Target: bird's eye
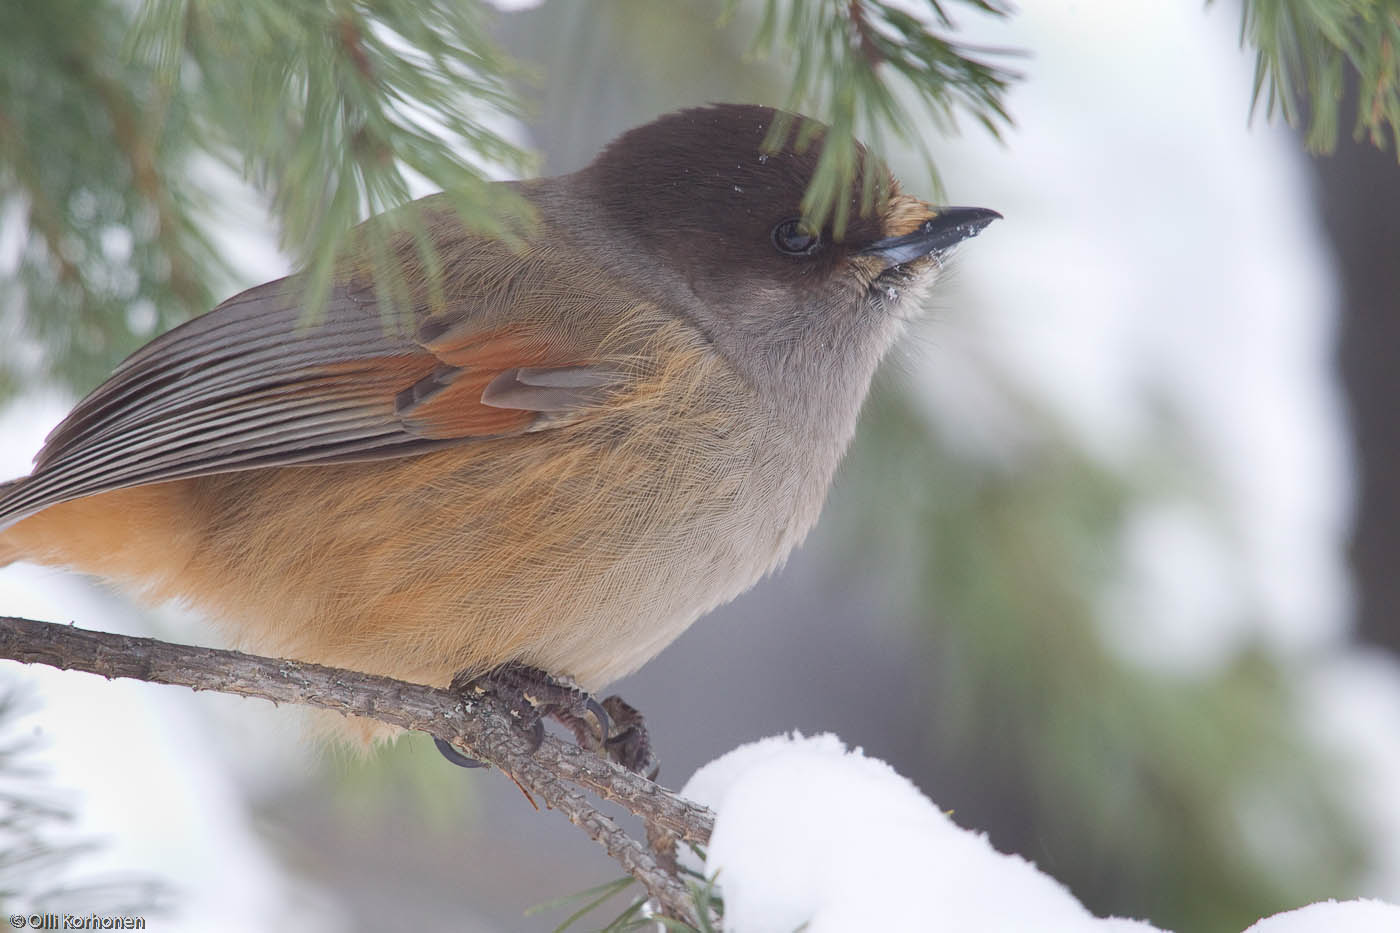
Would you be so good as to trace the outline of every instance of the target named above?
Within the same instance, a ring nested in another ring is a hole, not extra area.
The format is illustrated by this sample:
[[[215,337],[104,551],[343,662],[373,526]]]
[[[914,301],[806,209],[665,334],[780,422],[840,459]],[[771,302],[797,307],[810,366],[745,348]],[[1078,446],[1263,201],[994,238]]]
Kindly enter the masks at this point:
[[[790,255],[809,255],[815,252],[822,242],[818,233],[809,232],[799,219],[790,219],[779,224],[772,230],[772,240],[775,246],[780,252]]]

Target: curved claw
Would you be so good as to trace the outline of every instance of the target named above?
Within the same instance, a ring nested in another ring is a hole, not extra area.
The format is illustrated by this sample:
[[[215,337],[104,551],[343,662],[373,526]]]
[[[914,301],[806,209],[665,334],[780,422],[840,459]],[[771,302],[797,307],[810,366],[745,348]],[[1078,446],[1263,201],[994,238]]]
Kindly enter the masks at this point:
[[[531,724],[527,727],[529,731],[528,737],[530,742],[530,753],[532,754],[539,749],[543,742],[545,735],[545,728],[543,718],[536,717]]]
[[[587,708],[597,720],[602,741],[607,743],[611,730],[611,720],[603,705],[591,695],[587,695],[585,700]]]
[[[651,752],[651,744],[644,720],[640,713],[615,694],[601,702],[618,728],[617,733],[608,737],[604,743],[610,758],[628,770],[641,774],[650,769],[649,779],[654,780],[659,771],[659,766]]]
[[[489,767],[486,763],[471,758],[463,754],[452,745],[441,738],[434,737],[434,743],[439,752],[451,763],[460,767],[473,769]]]

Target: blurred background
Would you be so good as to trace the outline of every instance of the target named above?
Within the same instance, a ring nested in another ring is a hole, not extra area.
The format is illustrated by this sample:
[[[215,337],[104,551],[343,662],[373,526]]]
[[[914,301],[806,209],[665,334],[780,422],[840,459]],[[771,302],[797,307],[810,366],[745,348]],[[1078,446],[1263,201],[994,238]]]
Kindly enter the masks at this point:
[[[1344,140],[1334,157],[1310,158],[1295,132],[1248,117],[1253,57],[1241,48],[1234,5],[1027,0],[1009,21],[958,19],[969,41],[1026,50],[1003,143],[970,125],[962,136],[927,131],[950,202],[991,207],[1006,215],[958,255],[923,319],[882,371],[819,528],[783,571],[706,619],[616,690],[647,714],[668,787],[737,744],[788,730],[832,731],[907,775],[939,805],[1061,880],[1092,908],[1184,931],[1238,931],[1260,916],[1327,897],[1400,897],[1400,574],[1399,482],[1400,170],[1394,155]],[[157,930],[552,930],[570,910],[525,908],[617,878],[619,869],[559,815],[536,812],[506,778],[451,768],[418,736],[363,760],[307,739],[295,714],[262,703],[6,664],[0,786],[14,802],[0,827],[0,887],[11,904],[137,905]],[[755,11],[744,4],[719,28],[715,3],[556,0],[499,14],[493,27],[501,45],[531,68],[517,83],[532,116],[509,132],[540,153],[547,175],[580,168],[615,134],[671,109],[713,101],[781,102],[790,77],[783,64],[746,57]],[[26,301],[22,268],[44,214],[13,194],[0,201],[0,325],[6,334],[3,475],[22,475],[47,429],[128,350],[169,324],[159,303],[136,293],[143,232],[110,224],[102,198],[80,189],[65,206],[93,231],[65,260],[106,269],[113,312],[81,325]],[[17,565],[0,572],[0,612],[207,644],[214,634],[177,610],[141,611],[90,581]],[[228,280],[201,283],[214,300],[289,271],[262,203],[216,166],[192,165],[207,204],[211,250],[230,261]],[[909,191],[932,194],[928,172],[914,151],[887,153]]]

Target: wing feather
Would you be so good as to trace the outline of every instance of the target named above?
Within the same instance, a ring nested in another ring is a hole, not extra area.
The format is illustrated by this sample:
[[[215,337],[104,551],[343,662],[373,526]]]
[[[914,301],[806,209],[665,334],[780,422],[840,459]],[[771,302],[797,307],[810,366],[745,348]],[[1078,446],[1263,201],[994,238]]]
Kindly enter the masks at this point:
[[[604,386],[618,375],[581,376],[589,361],[540,346],[493,322],[491,308],[455,308],[447,325],[404,318],[385,322],[371,288],[340,286],[333,289],[322,317],[310,325],[302,320],[299,281],[293,277],[250,289],[149,343],[126,360],[49,435],[31,476],[2,490],[0,527],[56,503],[110,490],[208,474],[265,467],[320,464],[410,456],[466,440],[528,431],[545,410],[534,404],[515,409],[496,399],[485,405],[482,391],[505,371],[548,373],[554,365],[570,369],[555,397],[562,408],[598,403]],[[570,390],[581,378],[589,391]]]

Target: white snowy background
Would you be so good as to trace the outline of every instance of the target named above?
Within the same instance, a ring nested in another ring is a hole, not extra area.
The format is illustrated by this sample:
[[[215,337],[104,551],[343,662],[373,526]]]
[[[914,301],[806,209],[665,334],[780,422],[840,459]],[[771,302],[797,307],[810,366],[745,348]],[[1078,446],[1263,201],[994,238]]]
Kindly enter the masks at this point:
[[[959,256],[957,278],[938,302],[955,308],[959,295],[977,296],[977,317],[943,315],[936,333],[937,366],[914,362],[931,416],[971,445],[1014,444],[982,380],[987,371],[1016,374],[1109,463],[1151,446],[1148,396],[1170,398],[1223,488],[1218,515],[1164,502],[1138,516],[1126,543],[1136,576],[1110,598],[1137,624],[1105,633],[1126,656],[1184,674],[1225,663],[1244,639],[1262,637],[1305,664],[1308,726],[1333,744],[1350,767],[1335,774],[1371,827],[1381,858],[1366,893],[1400,902],[1400,683],[1395,660],[1348,645],[1348,588],[1343,558],[1351,495],[1346,430],[1331,362],[1336,290],[1294,136],[1246,118],[1253,58],[1239,50],[1234,9],[1173,2],[1027,0],[1012,21],[969,38],[1035,50],[1011,102],[1017,125],[1002,147],[977,134],[938,147],[943,175],[962,202],[995,206],[1007,216]],[[311,767],[299,728],[263,704],[6,664],[3,677],[35,698],[18,731],[38,739],[37,759],[78,818],[70,834],[102,844],[70,867],[75,876],[157,877],[174,885],[176,909],[159,930],[344,929],[334,894],[292,879],[248,824],[248,801],[259,788]],[[1058,883],[954,824],[917,790],[878,762],[845,752],[834,738],[742,748],[694,777],[689,790],[721,808],[709,868],[719,867],[734,930],[869,929],[873,918],[944,917],[948,929],[1150,929],[1092,919]],[[9,614],[124,631],[148,624],[87,584],[53,571],[16,566],[0,571],[0,607]],[[18,475],[71,400],[39,395],[16,401],[0,418],[0,475]],[[1311,908],[1252,928],[1267,932],[1400,930],[1395,908],[1363,904]],[[267,234],[230,239],[227,247],[241,269],[277,269]],[[183,641],[212,641],[199,623],[170,610],[157,634]],[[847,919],[855,894],[866,913]]]

